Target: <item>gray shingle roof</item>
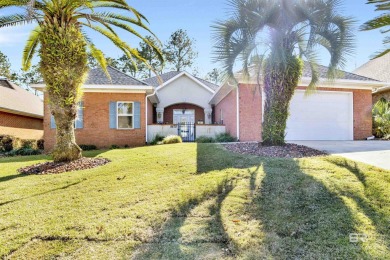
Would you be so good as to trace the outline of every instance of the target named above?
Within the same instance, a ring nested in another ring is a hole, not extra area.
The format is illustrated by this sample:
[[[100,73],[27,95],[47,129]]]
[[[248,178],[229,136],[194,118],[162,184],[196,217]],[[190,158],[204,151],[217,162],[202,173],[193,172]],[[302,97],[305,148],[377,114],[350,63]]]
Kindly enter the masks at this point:
[[[183,72],[177,71],[172,71],[159,75],[159,76],[163,82],[166,82],[173,78],[182,73]],[[145,80],[146,83],[154,87],[156,87],[160,86],[160,83],[157,76],[153,77],[152,77]],[[213,90],[216,90],[219,86],[203,79],[194,76],[194,78],[195,78],[201,82],[203,84],[207,86]]]
[[[38,97],[32,93],[20,87],[5,79],[0,79],[0,108],[36,117],[43,117],[43,101]]]
[[[351,80],[370,81],[377,81],[375,79],[363,76],[348,72],[340,70],[338,71],[340,72],[339,74],[337,78],[337,79],[346,80]],[[318,68],[320,74],[320,78],[327,78],[328,67],[321,65],[319,65]],[[303,73],[303,77],[311,77],[311,69],[308,63],[306,61],[305,63]]]
[[[138,80],[112,67],[108,66],[107,69],[110,75],[111,79],[112,80],[109,79],[101,68],[96,68],[89,71],[87,79],[85,83],[87,85],[120,85],[129,86],[133,85],[136,86],[144,86],[142,85],[148,86],[145,82]]]
[[[364,64],[360,67],[355,70],[354,73],[364,76],[370,77],[384,82],[390,82],[390,53],[376,59],[371,60]]]

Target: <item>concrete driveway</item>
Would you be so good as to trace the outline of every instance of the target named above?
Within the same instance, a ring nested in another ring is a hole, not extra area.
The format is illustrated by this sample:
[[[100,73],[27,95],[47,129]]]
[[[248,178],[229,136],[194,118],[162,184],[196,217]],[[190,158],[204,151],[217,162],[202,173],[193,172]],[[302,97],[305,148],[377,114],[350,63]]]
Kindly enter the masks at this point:
[[[375,166],[385,169],[390,170],[390,141],[378,141],[373,141],[293,141],[290,143],[295,143],[300,145],[304,145],[318,150],[324,151],[330,154],[335,155],[341,156],[353,160],[358,161]]]

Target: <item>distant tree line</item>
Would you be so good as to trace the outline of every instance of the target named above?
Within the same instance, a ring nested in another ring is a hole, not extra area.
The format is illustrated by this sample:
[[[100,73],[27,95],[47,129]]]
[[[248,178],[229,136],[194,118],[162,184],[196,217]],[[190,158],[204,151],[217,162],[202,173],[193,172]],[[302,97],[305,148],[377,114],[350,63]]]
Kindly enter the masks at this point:
[[[179,29],[172,34],[167,42],[163,45],[155,40],[153,37],[147,36],[145,38],[162,49],[165,61],[163,62],[159,59],[158,54],[147,44],[143,41],[140,42],[137,50],[141,56],[145,58],[150,66],[137,60],[131,60],[125,54],[117,58],[110,57],[106,57],[108,65],[136,78],[145,79],[153,76],[156,74],[161,74],[167,71],[182,71],[187,70],[196,76],[200,76],[198,70],[194,65],[198,56],[195,46],[195,40],[189,37],[185,30]],[[5,77],[26,89],[34,92],[29,85],[38,83],[43,80],[37,65],[33,65],[30,70],[26,71],[21,70],[16,72],[11,70],[11,63],[6,55],[0,52],[0,77]],[[221,70],[214,68],[202,78],[218,85],[222,79],[222,74]],[[90,68],[95,68],[99,66],[95,58],[90,53],[88,56],[88,63]]]

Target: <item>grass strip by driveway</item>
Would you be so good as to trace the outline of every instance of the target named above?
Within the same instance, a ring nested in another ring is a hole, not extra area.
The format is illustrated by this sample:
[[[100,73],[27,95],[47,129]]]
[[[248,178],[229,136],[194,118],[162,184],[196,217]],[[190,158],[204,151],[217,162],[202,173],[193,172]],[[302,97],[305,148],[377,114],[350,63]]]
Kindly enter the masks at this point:
[[[49,159],[43,156],[0,159],[0,257],[38,259],[92,259],[133,258],[138,259],[153,258],[178,259],[265,258],[285,259],[290,258],[310,259],[315,258],[370,258],[385,259],[390,253],[390,172],[332,156],[300,159],[274,159],[240,155],[228,152],[217,144],[178,144],[131,149],[89,152],[86,156],[102,156],[111,160],[110,164],[90,170],[43,176],[17,174],[16,169]],[[366,235],[366,242],[351,243],[349,237],[351,233]]]

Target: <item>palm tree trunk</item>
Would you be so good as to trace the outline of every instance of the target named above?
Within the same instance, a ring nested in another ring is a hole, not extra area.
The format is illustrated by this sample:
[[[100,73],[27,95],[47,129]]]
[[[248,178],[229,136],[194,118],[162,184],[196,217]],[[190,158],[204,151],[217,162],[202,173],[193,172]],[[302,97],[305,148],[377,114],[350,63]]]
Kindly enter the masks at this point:
[[[280,62],[276,62],[271,59],[268,60],[265,68],[264,87],[265,99],[264,116],[262,137],[264,145],[285,145],[285,135],[286,125],[289,114],[289,105],[300,78],[302,74],[303,64],[301,60],[292,55],[286,63]]]
[[[70,25],[43,25],[44,32],[41,37],[41,44],[40,57],[41,55],[40,69],[46,85],[46,89],[49,99],[49,106],[56,123],[56,144],[52,153],[53,158],[55,162],[72,161],[82,157],[81,150],[75,141],[74,124],[77,112],[77,103],[80,99],[82,94],[81,87],[84,82],[88,69],[87,62],[86,43],[77,25],[72,24]]]
[[[64,109],[54,108],[52,110],[55,118],[56,124],[56,144],[53,151],[52,155],[55,161],[70,161],[75,160],[81,158],[81,148],[76,144],[74,128],[75,116],[77,111],[75,107],[73,108],[69,107]]]

